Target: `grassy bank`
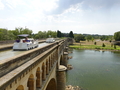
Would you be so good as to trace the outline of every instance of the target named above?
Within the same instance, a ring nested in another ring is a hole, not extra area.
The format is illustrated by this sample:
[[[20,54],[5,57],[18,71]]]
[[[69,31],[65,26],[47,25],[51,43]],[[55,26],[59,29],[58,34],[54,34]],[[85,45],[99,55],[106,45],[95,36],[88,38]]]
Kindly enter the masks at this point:
[[[112,46],[111,47],[111,43],[108,41],[104,41],[96,40],[92,42],[92,41],[87,42],[89,41],[82,41],[79,43],[73,43],[75,44],[68,46],[75,49],[92,49],[103,50],[120,50],[120,46],[116,46],[116,49]],[[96,42],[96,45],[94,45],[94,42]],[[103,42],[105,46],[104,48],[103,46]]]

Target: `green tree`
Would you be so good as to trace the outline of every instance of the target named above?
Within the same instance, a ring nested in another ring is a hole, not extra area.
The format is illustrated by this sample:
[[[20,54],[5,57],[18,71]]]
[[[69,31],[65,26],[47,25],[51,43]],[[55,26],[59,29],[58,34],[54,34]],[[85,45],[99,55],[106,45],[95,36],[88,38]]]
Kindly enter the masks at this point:
[[[120,31],[114,33],[114,38],[116,41],[120,41]]]
[[[32,30],[28,29],[30,28],[27,28],[23,29],[20,33],[24,34],[28,34],[30,38],[32,34]]]
[[[88,41],[92,40],[93,37],[91,35],[87,35],[89,36],[86,36],[87,41],[90,42]]]
[[[103,41],[106,40],[106,41],[109,40],[109,36],[107,35],[103,35],[99,38]]]
[[[85,40],[85,36],[81,34],[74,34],[74,38],[76,42],[84,41]]]
[[[48,38],[50,36],[56,38],[57,34],[56,31],[54,31],[48,30],[47,35]]]
[[[23,28],[19,27],[18,28],[14,28],[16,29],[12,31],[15,37],[15,39],[19,37],[16,35],[22,34]]]
[[[41,32],[43,31],[40,31],[36,34],[34,34],[34,38],[37,39],[48,38],[50,36],[54,38],[56,38],[57,34],[56,31],[54,31],[48,30],[47,32],[45,31]]]
[[[1,42],[3,40],[14,40],[14,36],[12,31],[2,28],[0,28],[0,38]]]
[[[94,42],[94,45],[98,44],[96,43],[98,42]]]
[[[92,36],[92,41],[93,43],[94,39]]]
[[[52,32],[52,37],[56,38],[57,36],[57,32],[55,31]]]
[[[14,35],[12,30],[9,30],[8,32],[9,40],[15,40],[15,35]]]
[[[62,37],[62,33],[58,30],[57,31],[57,37]]]
[[[103,35],[99,38],[103,41],[105,40],[105,35]]]
[[[4,36],[3,30],[4,29],[0,28],[0,39],[2,42],[3,38],[3,34]]]
[[[102,47],[105,47],[105,44],[103,42]]]
[[[1,40],[8,40],[8,30],[6,29],[2,29],[1,27],[0,32],[1,36]]]
[[[73,32],[71,31],[70,30],[69,37],[74,38]]]
[[[40,31],[35,35],[36,40],[37,39],[47,38],[47,32],[45,30],[44,32]]]

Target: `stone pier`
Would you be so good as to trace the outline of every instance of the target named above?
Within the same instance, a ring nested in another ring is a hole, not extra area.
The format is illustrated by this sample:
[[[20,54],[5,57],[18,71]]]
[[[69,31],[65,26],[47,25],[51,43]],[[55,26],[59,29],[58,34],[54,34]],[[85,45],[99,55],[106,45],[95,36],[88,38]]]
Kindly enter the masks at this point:
[[[60,65],[58,70],[57,73],[57,90],[65,90],[66,86],[66,72],[65,72],[67,68],[65,66],[61,65]]]

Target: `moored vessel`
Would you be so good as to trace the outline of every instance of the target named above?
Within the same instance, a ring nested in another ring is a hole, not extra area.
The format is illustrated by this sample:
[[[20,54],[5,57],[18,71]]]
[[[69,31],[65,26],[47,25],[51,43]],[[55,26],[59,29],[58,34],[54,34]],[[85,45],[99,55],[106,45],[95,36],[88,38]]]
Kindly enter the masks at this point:
[[[14,41],[13,50],[27,50],[32,49],[38,47],[38,40],[36,40],[32,38],[28,38],[29,35],[27,34],[22,34],[17,36],[21,38],[19,40],[18,38],[15,42]]]

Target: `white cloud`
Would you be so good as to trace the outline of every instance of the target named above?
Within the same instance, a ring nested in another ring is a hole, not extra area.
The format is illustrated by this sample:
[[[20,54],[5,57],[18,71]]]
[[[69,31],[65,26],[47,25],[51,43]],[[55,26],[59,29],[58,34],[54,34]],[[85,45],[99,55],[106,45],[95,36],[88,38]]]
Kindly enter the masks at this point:
[[[1,1],[1,0],[0,1],[0,10],[4,9],[4,5]]]
[[[69,13],[81,12],[82,11],[81,7],[82,3],[79,3],[75,5],[71,5],[70,8],[66,9],[64,13],[66,13],[71,12]]]
[[[59,30],[63,32],[68,32],[72,30],[74,31],[72,32],[85,33],[101,33],[111,33],[115,31],[113,30],[118,30],[119,28],[119,21],[120,11],[119,2],[116,0],[114,2],[111,0],[107,1],[109,0],[104,1],[102,0],[94,1],[96,0],[91,0],[91,2],[88,0],[46,0],[0,0],[0,26],[3,27],[10,29],[14,29],[16,27],[20,27],[18,26],[25,27],[25,26],[31,29],[35,32],[39,31],[40,30]],[[110,30],[112,31],[107,31]]]
[[[8,6],[9,7],[12,9],[16,8],[18,5],[24,5],[25,4],[23,0],[6,0],[6,3]]]

